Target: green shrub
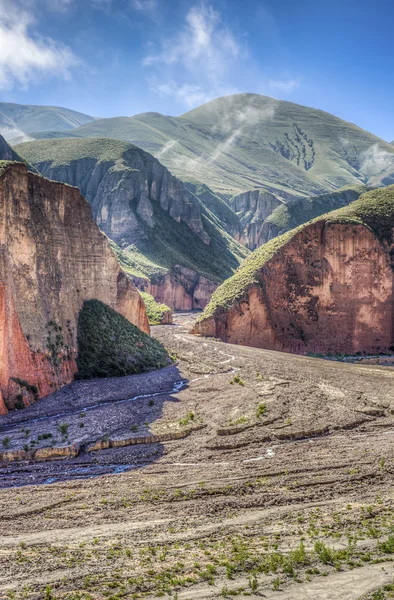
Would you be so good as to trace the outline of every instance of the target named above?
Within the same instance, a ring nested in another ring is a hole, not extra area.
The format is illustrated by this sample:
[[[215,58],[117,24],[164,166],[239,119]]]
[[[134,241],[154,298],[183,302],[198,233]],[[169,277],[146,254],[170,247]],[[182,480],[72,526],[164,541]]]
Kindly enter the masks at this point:
[[[145,292],[139,291],[140,294],[144,302],[148,318],[149,324],[152,325],[156,325],[161,324],[164,314],[172,310],[167,305],[158,303],[155,301],[154,297],[149,294]]]
[[[77,360],[78,372],[76,379],[88,379],[98,377],[114,377],[134,374],[162,368],[169,363],[169,358],[162,344],[141,331],[124,317],[103,303],[97,300],[90,300],[85,302],[79,316],[78,323],[78,355]]]

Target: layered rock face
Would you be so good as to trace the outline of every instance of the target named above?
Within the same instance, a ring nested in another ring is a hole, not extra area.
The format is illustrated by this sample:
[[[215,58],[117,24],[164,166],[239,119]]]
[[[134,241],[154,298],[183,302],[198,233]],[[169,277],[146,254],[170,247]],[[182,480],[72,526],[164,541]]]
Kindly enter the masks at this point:
[[[31,156],[32,161],[41,174],[46,177],[78,187],[92,206],[93,214],[99,227],[112,239],[117,243],[125,241],[132,244],[146,236],[145,229],[153,229],[160,214],[160,210],[166,212],[176,221],[186,223],[190,228],[204,243],[209,244],[210,240],[202,224],[200,205],[195,197],[154,157],[133,145],[115,140],[96,139],[86,140],[63,139],[41,142],[29,142],[19,146],[24,156]]]
[[[156,277],[154,281],[147,279],[136,277],[132,278],[136,286],[143,291],[152,295],[159,302],[168,305],[174,310],[184,310],[203,309],[208,303],[213,293],[217,288],[219,284],[209,280],[192,269],[188,269],[179,265],[175,265],[171,272],[161,277]]]
[[[369,194],[349,207],[335,212],[276,239],[256,251],[233,278],[227,281],[214,295],[195,331],[204,335],[217,337],[227,342],[303,354],[310,352],[328,354],[380,353],[392,351],[394,344],[393,298],[394,286],[392,255],[392,228],[394,224],[394,186],[388,191],[379,191]],[[388,196],[381,204],[381,214],[375,212],[374,205],[384,193]]]
[[[252,250],[260,246],[267,241],[262,233],[263,226],[265,221],[272,213],[277,208],[283,204],[283,201],[273,194],[264,190],[259,189],[246,192],[233,197],[230,202],[230,207],[239,217],[242,229],[240,237],[234,231],[234,236],[242,243]]]
[[[0,386],[2,397],[0,408],[3,412],[19,403],[27,404],[36,399],[51,392],[72,380],[76,370],[78,316],[85,300],[96,298],[117,311],[145,332],[150,332],[143,303],[134,285],[120,268],[106,238],[101,234],[92,217],[90,207],[77,189],[50,181],[28,172],[25,165],[12,163],[4,167],[0,179]]]

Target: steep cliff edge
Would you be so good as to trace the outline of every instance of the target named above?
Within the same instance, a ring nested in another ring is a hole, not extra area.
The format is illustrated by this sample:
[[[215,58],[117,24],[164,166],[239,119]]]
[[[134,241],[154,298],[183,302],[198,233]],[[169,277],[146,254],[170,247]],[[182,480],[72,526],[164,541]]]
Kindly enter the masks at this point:
[[[20,407],[71,381],[76,371],[77,343],[77,320],[85,300],[98,299],[121,314],[143,331],[150,332],[143,303],[134,285],[120,268],[106,238],[101,234],[92,217],[89,205],[76,188],[53,182],[28,172],[26,166],[20,163],[0,163],[0,387],[2,398],[0,406],[2,413],[19,403]]]
[[[320,217],[265,244],[251,255],[233,277],[226,281],[214,294],[195,328],[195,332],[216,337],[228,342],[304,354],[310,352],[329,354],[375,353],[392,351],[394,344],[393,297],[394,288],[392,259],[394,216],[394,185],[387,188],[368,192],[349,206]]]
[[[213,289],[234,272],[247,252],[222,229],[220,223],[200,201],[156,159],[146,152],[128,143],[117,140],[94,139],[61,139],[30,142],[17,146],[22,155],[33,163],[42,174],[52,179],[78,186],[92,206],[93,214],[99,227],[118,247],[112,246],[124,268],[131,276],[148,280],[146,291],[154,295],[156,299],[175,309],[185,309],[205,306]],[[180,269],[193,270],[195,278],[206,278],[209,282],[208,291],[196,301],[193,287],[183,288],[183,277],[176,276]]]

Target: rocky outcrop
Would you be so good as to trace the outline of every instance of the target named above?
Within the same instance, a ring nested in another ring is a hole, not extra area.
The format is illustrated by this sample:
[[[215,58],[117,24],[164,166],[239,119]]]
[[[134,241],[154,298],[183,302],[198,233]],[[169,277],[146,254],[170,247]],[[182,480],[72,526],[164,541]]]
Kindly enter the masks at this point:
[[[162,276],[157,276],[152,280],[133,276],[132,278],[135,284],[141,291],[146,292],[154,297],[156,301],[167,305],[176,310],[184,310],[203,309],[208,303],[213,293],[217,288],[219,284],[211,281],[201,275],[195,271],[179,265],[174,265],[172,271]]]
[[[101,230],[117,243],[125,242],[132,244],[146,236],[146,229],[153,229],[162,210],[177,222],[184,222],[204,243],[209,244],[210,240],[203,227],[199,202],[157,159],[133,145],[116,140],[98,139],[87,140],[67,139],[28,142],[19,146],[23,156],[28,157],[41,174],[46,177],[78,187],[92,206],[93,214]]]
[[[230,206],[234,212],[238,215],[241,225],[241,232],[239,236],[235,230],[233,233],[234,237],[250,249],[253,250],[262,245],[265,241],[261,234],[263,225],[268,216],[270,216],[275,209],[283,204],[283,201],[273,194],[263,189],[257,189],[248,191],[233,197],[230,201]]]
[[[88,204],[76,188],[49,181],[40,176],[29,173],[23,164],[11,163],[3,169],[0,179],[0,388],[3,401],[0,405],[0,411],[4,412],[18,403],[23,406],[71,381],[76,371],[78,316],[85,300],[96,298],[117,311],[145,332],[149,331],[145,308],[137,290],[121,269],[105,238],[95,224]]]
[[[328,354],[382,353],[392,351],[394,346],[394,327],[393,308],[394,281],[392,260],[394,215],[394,187],[367,193],[350,206],[327,215],[282,236],[261,247],[247,259],[234,277],[229,279],[217,290],[194,332],[219,338],[227,342],[303,354],[310,352]]]

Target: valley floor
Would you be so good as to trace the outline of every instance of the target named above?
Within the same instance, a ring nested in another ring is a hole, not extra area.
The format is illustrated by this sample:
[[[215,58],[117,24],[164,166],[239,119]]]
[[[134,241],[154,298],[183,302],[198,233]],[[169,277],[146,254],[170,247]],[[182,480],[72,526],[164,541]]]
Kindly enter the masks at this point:
[[[0,598],[40,600],[89,600],[171,597],[183,600],[240,597],[292,600],[380,600],[393,597],[394,583],[394,370],[390,367],[354,365],[230,345],[188,334],[194,317],[190,314],[177,314],[173,326],[153,327],[153,334],[162,341],[176,360],[175,365],[159,372],[120,379],[77,382],[28,408],[0,419],[0,438],[10,454],[26,447],[50,453],[59,447],[68,449],[70,457],[59,461],[1,463],[0,481]],[[148,437],[148,443],[131,443]]]

